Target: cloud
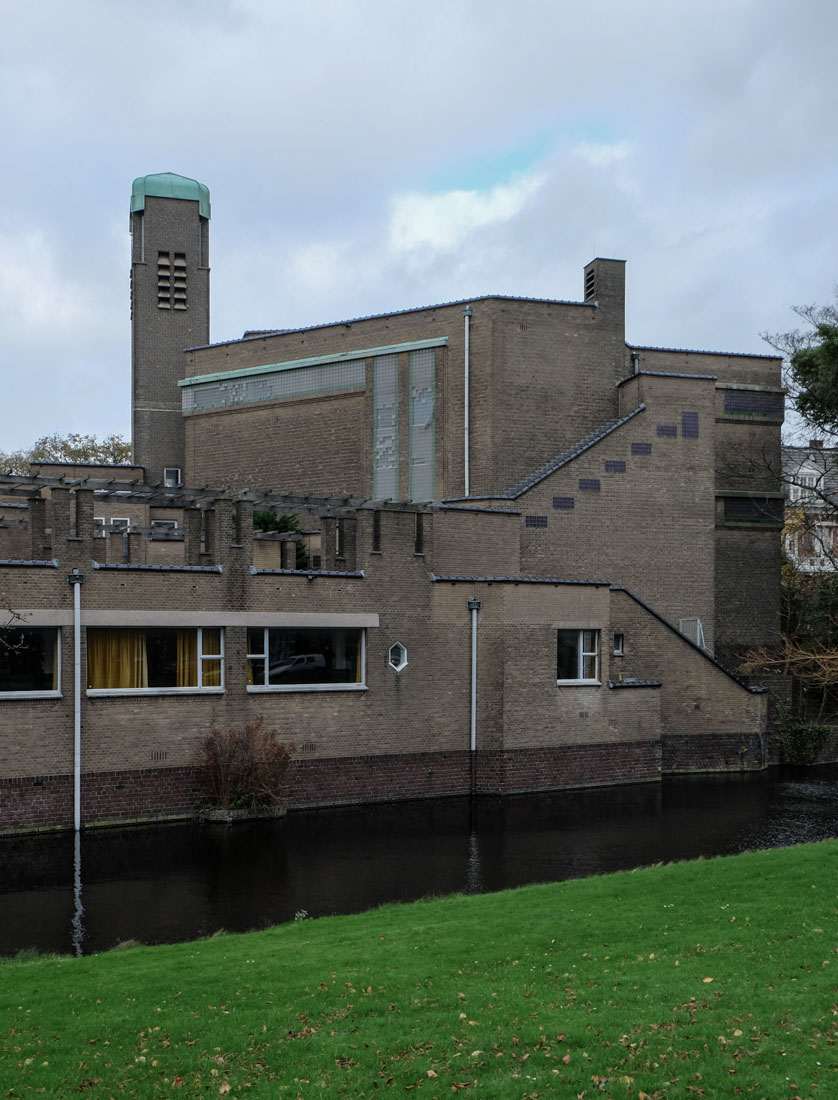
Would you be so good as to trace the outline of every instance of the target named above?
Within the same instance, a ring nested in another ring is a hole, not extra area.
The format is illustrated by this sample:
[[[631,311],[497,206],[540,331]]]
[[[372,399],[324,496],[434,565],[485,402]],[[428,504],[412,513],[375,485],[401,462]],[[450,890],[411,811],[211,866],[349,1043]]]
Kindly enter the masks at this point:
[[[633,147],[629,141],[619,141],[610,144],[606,143],[582,142],[576,145],[573,150],[574,155],[594,165],[608,165],[624,161],[631,155]]]
[[[514,218],[529,200],[544,184],[546,178],[541,174],[535,174],[508,184],[499,185],[485,191],[469,190],[453,190],[433,195],[415,193],[399,195],[393,199],[389,235],[389,247],[396,253],[425,248],[450,251],[456,248],[469,236],[479,229]]]
[[[6,166],[0,222],[0,380],[8,388],[25,372],[36,383],[16,390],[16,416],[6,428],[21,446],[50,430],[109,431],[128,420],[129,360],[127,204],[133,177],[167,169],[203,180],[212,189],[213,339],[237,336],[246,328],[301,325],[493,292],[563,298],[581,295],[581,266],[596,253],[628,259],[628,322],[630,339],[762,351],[758,331],[788,327],[792,302],[826,300],[836,279],[838,156],[828,128],[838,109],[832,52],[838,33],[838,7],[817,0],[672,4],[670,0],[602,0],[593,26],[589,10],[542,0],[519,0],[513,5],[437,0],[333,0],[312,6],[284,0],[182,0],[175,10],[166,0],[146,0],[142,19],[129,20],[113,0],[44,0],[15,6],[0,40],[0,114]]]

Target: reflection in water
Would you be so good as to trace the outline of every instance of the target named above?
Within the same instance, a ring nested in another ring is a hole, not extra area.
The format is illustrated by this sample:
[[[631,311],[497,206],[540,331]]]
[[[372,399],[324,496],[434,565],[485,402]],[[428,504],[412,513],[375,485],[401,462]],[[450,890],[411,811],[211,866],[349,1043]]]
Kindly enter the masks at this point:
[[[28,947],[77,954],[102,950],[128,938],[148,943],[181,941],[225,929],[236,932],[290,920],[302,908],[312,916],[361,911],[386,902],[459,892],[478,893],[539,881],[553,881],[668,861],[789,844],[838,836],[838,767],[785,773],[668,779],[660,784],[500,798],[452,799],[295,813],[283,819],[234,826],[183,824],[44,836],[0,839],[0,955]]]
[[[84,934],[83,917],[84,913],[82,899],[81,856],[81,836],[79,832],[75,832],[74,837],[74,910],[71,925],[72,933],[71,937],[72,941],[73,954],[80,957],[83,953],[83,946]]]
[[[483,880],[481,868],[479,840],[477,835],[473,830],[469,835],[465,894],[476,894],[484,891]]]

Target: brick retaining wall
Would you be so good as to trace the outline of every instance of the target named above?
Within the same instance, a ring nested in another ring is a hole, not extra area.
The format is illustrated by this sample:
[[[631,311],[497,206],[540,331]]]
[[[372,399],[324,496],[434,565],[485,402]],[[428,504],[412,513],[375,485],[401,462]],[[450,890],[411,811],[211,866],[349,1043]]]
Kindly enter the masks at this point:
[[[758,735],[720,734],[700,737],[671,735],[657,740],[477,752],[474,762],[476,792],[483,794],[510,794],[655,781],[665,774],[756,769],[764,766],[762,745]],[[285,796],[291,808],[397,801],[468,794],[472,784],[470,755],[466,751],[293,760]],[[90,773],[82,776],[82,819],[87,823],[147,820],[193,814],[205,797],[204,776],[201,768],[179,767]],[[73,779],[69,774],[0,780],[0,833],[73,827]]]

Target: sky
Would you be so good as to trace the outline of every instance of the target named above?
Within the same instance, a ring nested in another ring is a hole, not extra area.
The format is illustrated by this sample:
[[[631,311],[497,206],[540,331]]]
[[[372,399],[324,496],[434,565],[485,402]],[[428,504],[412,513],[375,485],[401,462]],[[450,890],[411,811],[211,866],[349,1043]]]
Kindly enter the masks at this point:
[[[0,0],[0,396],[0,452],[18,449],[51,432],[130,435],[129,198],[134,177],[168,170],[200,180],[211,189],[212,341],[235,338],[247,329],[301,326],[494,293],[580,301],[583,268],[596,255],[627,260],[627,340],[637,344],[770,354],[759,333],[794,328],[791,305],[831,301],[838,258],[838,81],[835,76],[838,6],[831,0],[601,0],[594,5],[552,0],[208,0]]]

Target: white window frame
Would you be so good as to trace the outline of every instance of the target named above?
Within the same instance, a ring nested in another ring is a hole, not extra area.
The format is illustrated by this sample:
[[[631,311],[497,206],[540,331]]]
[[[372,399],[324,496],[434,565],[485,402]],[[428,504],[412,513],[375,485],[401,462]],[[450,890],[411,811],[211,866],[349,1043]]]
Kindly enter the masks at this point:
[[[360,681],[355,683],[315,684],[294,684],[280,685],[264,682],[260,684],[247,684],[248,693],[332,692],[351,692],[366,691],[366,629],[361,627],[338,627],[344,631],[357,630],[360,635],[361,657]],[[263,628],[263,649],[259,653],[247,651],[246,661],[259,660],[264,661],[264,676],[266,681],[269,669],[269,630],[284,630],[305,629],[301,626],[289,625],[285,626],[267,626]]]
[[[578,676],[575,678],[561,679],[557,677],[557,684],[561,686],[573,686],[577,685],[594,686],[600,686],[600,659],[599,655],[601,632],[598,628],[584,627],[586,628],[558,628],[556,636],[556,641],[558,645],[558,635],[564,633],[577,635],[577,670]],[[584,661],[586,657],[595,657],[594,677],[584,677]],[[584,637],[586,633],[594,633],[594,650],[588,650],[584,649]]]
[[[612,654],[615,656],[625,656],[625,634],[621,632],[615,632],[613,636],[613,645]]]
[[[178,530],[178,521],[173,519],[153,519],[151,522],[151,529],[152,533],[156,531],[174,531]]]
[[[110,688],[86,688],[86,694],[90,697],[125,696],[154,696],[200,694],[222,694],[225,690],[225,631],[223,627],[208,627],[207,630],[218,630],[220,635],[220,653],[204,655],[203,650],[203,627],[174,624],[159,628],[150,627],[116,626],[111,629],[144,630],[151,629],[195,630],[197,634],[197,661],[198,685],[182,687]],[[220,685],[203,686],[203,663],[206,659],[220,662]],[[87,630],[99,628],[88,626]]]
[[[44,690],[0,691],[0,700],[53,699],[62,697],[62,631],[60,627],[30,627],[27,623],[18,624],[20,629],[53,630],[56,637],[55,661],[56,667],[56,688]],[[16,629],[15,624],[1,629],[12,631]]]
[[[790,485],[789,497],[791,501],[800,503],[813,502],[818,499],[818,491],[822,478],[822,474],[809,469],[799,471],[793,475],[795,483]]]
[[[388,652],[388,665],[397,672],[401,671],[408,665],[408,659],[407,648],[401,643],[397,641],[390,646]],[[394,654],[398,653],[398,659],[394,661]]]

